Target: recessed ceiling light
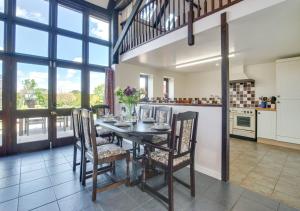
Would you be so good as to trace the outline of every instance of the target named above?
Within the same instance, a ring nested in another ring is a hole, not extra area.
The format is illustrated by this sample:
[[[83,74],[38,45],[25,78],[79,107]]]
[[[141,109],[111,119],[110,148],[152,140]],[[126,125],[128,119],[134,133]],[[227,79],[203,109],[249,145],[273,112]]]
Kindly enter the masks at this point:
[[[212,57],[204,59],[193,61],[177,65],[176,64],[176,69],[185,67],[192,66],[199,64],[207,63],[215,61],[218,61],[222,59],[222,57],[220,56],[214,56],[216,57]],[[232,53],[227,57],[232,58],[236,56],[234,55],[236,54]]]

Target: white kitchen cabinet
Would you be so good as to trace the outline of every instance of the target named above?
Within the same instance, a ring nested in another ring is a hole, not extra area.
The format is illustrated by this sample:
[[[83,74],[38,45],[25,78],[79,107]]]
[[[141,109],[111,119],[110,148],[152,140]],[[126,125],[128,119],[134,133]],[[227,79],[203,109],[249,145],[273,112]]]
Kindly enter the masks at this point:
[[[300,99],[282,99],[278,102],[277,107],[277,140],[296,144],[300,144],[300,122],[299,124],[300,116]]]
[[[300,118],[300,57],[293,58],[280,60],[276,61],[276,79],[277,101],[277,140],[296,144],[300,144],[300,126],[299,122]]]
[[[300,99],[300,80],[299,82],[300,76],[300,57],[295,58],[279,60],[276,63],[276,89],[277,97],[280,99]]]
[[[276,111],[257,111],[257,137],[260,138],[264,138],[269,139],[276,140],[276,122],[277,124],[276,117]]]

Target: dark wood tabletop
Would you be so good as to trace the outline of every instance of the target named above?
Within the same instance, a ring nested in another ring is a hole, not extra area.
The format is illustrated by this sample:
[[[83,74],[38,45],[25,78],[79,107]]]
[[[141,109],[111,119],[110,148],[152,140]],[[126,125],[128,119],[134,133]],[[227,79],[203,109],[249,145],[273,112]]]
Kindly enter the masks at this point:
[[[103,119],[98,119],[95,121],[96,125],[98,125],[114,132],[127,134],[137,136],[149,135],[162,134],[170,134],[171,130],[172,129],[166,130],[157,130],[153,129],[154,123],[145,123],[141,121],[139,121],[135,124],[132,124],[131,122],[131,126],[125,127],[121,127],[113,125],[116,123],[111,123],[103,122]]]

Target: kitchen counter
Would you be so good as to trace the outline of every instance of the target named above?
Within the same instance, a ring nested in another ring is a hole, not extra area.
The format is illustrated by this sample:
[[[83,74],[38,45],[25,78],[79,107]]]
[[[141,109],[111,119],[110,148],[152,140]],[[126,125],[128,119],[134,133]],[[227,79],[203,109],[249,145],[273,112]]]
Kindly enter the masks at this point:
[[[256,107],[255,109],[258,111],[276,111],[276,108],[264,108]]]
[[[222,107],[222,105],[220,104],[197,104],[181,103],[159,103],[145,102],[141,102],[138,104],[143,104],[156,105],[160,105],[175,106],[194,106],[198,107],[196,106],[203,107]]]

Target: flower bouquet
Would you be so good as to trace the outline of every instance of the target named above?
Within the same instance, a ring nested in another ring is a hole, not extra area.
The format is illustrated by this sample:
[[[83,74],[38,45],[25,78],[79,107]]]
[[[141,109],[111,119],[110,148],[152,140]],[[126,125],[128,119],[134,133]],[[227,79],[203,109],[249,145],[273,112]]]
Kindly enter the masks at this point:
[[[116,96],[118,97],[119,103],[123,103],[126,108],[126,112],[127,116],[128,119],[132,119],[132,118],[134,111],[135,106],[139,103],[140,97],[140,96],[142,93],[142,91],[136,89],[129,86],[127,86],[124,90],[120,88],[117,88],[115,92]]]

